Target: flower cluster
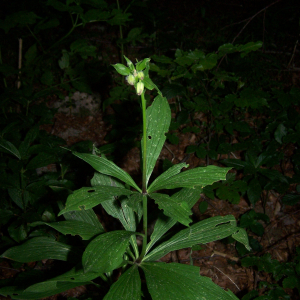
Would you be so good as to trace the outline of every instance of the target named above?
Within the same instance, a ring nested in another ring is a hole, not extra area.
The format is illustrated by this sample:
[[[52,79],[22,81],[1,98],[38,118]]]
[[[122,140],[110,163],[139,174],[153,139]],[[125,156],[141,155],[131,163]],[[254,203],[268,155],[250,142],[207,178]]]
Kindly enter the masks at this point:
[[[137,95],[141,95],[144,90],[144,85],[142,81],[140,81],[144,79],[144,75],[143,71],[138,71],[138,72],[134,69],[133,73],[128,75],[126,78],[128,84],[133,85],[134,85],[136,89]]]

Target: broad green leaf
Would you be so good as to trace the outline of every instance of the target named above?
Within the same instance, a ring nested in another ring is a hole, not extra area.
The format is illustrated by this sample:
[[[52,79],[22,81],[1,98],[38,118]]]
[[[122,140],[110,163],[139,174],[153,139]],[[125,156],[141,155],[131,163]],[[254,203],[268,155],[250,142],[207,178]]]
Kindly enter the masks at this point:
[[[136,184],[129,174],[127,173],[112,162],[103,157],[101,157],[91,154],[82,154],[77,152],[73,152],[74,155],[85,161],[91,165],[94,169],[100,173],[111,176],[115,177],[123,181],[137,190],[137,191],[142,192],[141,190]]]
[[[214,283],[213,283],[211,279],[200,275],[200,268],[195,266],[173,263],[168,264],[160,262],[151,262],[147,263],[142,263],[141,266],[145,274],[147,286],[153,300],[171,299],[174,300],[195,300],[199,299],[224,300],[239,300],[231,291],[226,291]]]
[[[15,146],[11,143],[10,142],[5,140],[2,138],[0,138],[0,151],[3,150],[1,151],[7,152],[15,156],[19,159],[21,159],[21,156],[19,152]]]
[[[119,74],[126,76],[130,74],[131,72],[131,70],[127,67],[122,64],[118,63],[114,65],[112,65]]]
[[[121,276],[111,287],[109,291],[106,295],[103,300],[114,300],[118,299],[123,300],[140,300],[141,298],[141,281],[137,265],[134,265],[123,274]]]
[[[151,185],[148,190],[149,193],[157,190],[164,189],[172,189],[182,187],[193,188],[197,186],[204,187],[213,183],[217,181],[226,179],[226,173],[232,168],[222,168],[212,165],[205,167],[200,167],[189,170],[186,171],[171,177],[165,180],[159,184],[155,184],[154,189],[152,185]]]
[[[147,113],[147,135],[146,164],[146,185],[148,182],[162,148],[166,139],[165,133],[167,133],[171,120],[171,113],[169,105],[166,99],[161,96],[157,96],[151,106],[147,108],[146,115]],[[144,157],[145,151],[142,142],[142,153]]]
[[[177,221],[174,219],[166,216],[162,213],[160,214],[159,214],[158,218],[155,224],[153,232],[150,238],[151,240],[148,244],[146,249],[146,253],[150,252],[149,251],[156,242],[171,228],[175,225]],[[189,208],[191,209],[198,200],[200,196],[201,190],[203,189],[199,188],[191,189],[185,188],[183,189],[171,196],[171,199],[179,203],[184,201],[187,202]]]
[[[174,165],[168,169],[168,170],[163,173],[153,181],[148,190],[148,192],[153,192],[157,190],[156,187],[157,186],[164,186],[165,182],[168,182],[169,178],[170,178],[178,174],[182,169],[183,168],[187,168],[189,165],[185,163],[180,163],[175,165]]]
[[[82,262],[85,272],[91,272],[104,273],[112,271],[117,268],[121,264],[123,260],[123,256],[129,244],[130,237],[135,234],[134,232],[124,231],[113,231],[106,233],[102,234],[97,237],[91,242],[89,244],[83,254],[82,258]]]
[[[58,159],[56,155],[43,152],[42,152],[30,160],[26,167],[26,168],[31,170],[46,166],[57,162]]]
[[[65,209],[64,209],[57,215],[59,216],[69,211],[80,210],[83,208],[88,209],[92,208],[100,203],[109,200],[113,196],[130,195],[134,193],[134,192],[124,188],[105,186],[96,186],[94,187],[84,187],[78,190],[74,191],[74,193],[68,196]]]
[[[246,56],[249,52],[254,51],[255,51],[260,48],[261,48],[263,43],[260,41],[256,42],[250,42],[244,45],[240,45],[237,48],[238,51],[242,52],[241,55],[242,58]]]
[[[107,213],[115,218],[119,219],[119,220],[127,231],[136,231],[136,218],[134,212],[129,205],[129,201],[125,197],[121,199],[115,199],[115,197],[109,197],[109,200],[102,202],[101,204]],[[91,181],[92,186],[104,185],[118,187],[123,187],[123,184],[111,177],[100,173],[95,173]],[[130,242],[134,250],[137,257],[139,256],[137,243],[136,242],[136,236],[131,236]],[[142,207],[140,203],[138,206],[138,213],[137,222],[141,221],[142,213]],[[139,193],[135,195],[140,195]]]
[[[173,200],[172,198],[165,194],[153,193],[154,194],[149,194],[149,197],[156,201],[154,203],[158,204],[159,208],[163,210],[165,215],[168,216],[185,225],[188,226],[192,221],[189,217],[192,213],[188,206],[189,205],[185,202],[179,203]]]
[[[0,291],[0,295],[7,297],[9,296],[11,299],[32,300],[42,299],[50,296],[55,295],[78,286],[86,285],[91,283],[90,281],[86,282],[73,282],[47,281],[45,282],[37,283],[24,290],[18,288],[14,286],[1,288]]]
[[[128,200],[124,198],[125,199],[116,199],[112,196],[110,196],[107,201],[102,202],[101,204],[107,213],[115,218],[119,219],[122,224],[127,231],[136,231],[136,224],[133,210],[129,206]],[[121,188],[124,186],[119,182],[109,176],[98,173],[95,173],[91,181],[91,185],[97,187],[95,186],[104,185]],[[139,221],[141,218],[141,213],[139,210]],[[134,195],[140,195],[139,193]]]
[[[34,222],[29,226],[33,226],[46,225],[55,229],[64,235],[69,234],[74,235],[72,236],[79,235],[84,240],[88,240],[102,232],[97,227],[91,226],[91,224],[79,221],[71,220],[73,221],[65,221],[48,223],[44,222]]]
[[[24,263],[42,260],[45,259],[55,259],[65,261],[77,259],[79,258],[81,254],[80,251],[75,248],[65,244],[46,237],[36,237],[27,241],[23,244],[18,246],[14,246],[3,253],[0,257],[5,258]]]
[[[163,243],[156,248],[147,255],[145,256],[144,261],[154,261],[162,257],[168,253],[172,251],[190,247],[197,244],[206,244],[206,243],[222,239],[229,236],[234,233],[239,229],[236,225],[236,221],[234,217],[230,215],[222,217],[222,216],[213,217],[199,222],[185,229],[180,231],[167,241]]]
[[[126,61],[128,66],[133,73],[135,69],[133,63],[132,64],[131,60],[129,60],[124,54],[124,57]]]
[[[104,230],[103,226],[102,225],[98,219],[97,216],[93,210],[94,209],[88,209],[90,210],[86,210],[74,211],[68,212],[64,214],[64,218],[68,221],[72,220],[84,222],[89,224],[93,226],[91,227],[98,228],[96,229],[100,232],[103,232]]]

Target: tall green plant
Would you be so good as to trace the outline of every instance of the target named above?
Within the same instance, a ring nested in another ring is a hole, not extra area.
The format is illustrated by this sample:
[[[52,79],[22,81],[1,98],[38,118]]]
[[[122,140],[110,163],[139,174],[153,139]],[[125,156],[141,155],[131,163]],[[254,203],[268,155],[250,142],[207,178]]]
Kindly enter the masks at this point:
[[[91,283],[98,277],[109,283],[112,279],[112,272],[116,269],[122,268],[122,274],[117,281],[112,284],[104,299],[126,299],[130,300],[141,299],[144,294],[141,285],[142,279],[145,275],[147,287],[152,299],[223,299],[237,299],[231,291],[225,291],[216,285],[208,278],[199,275],[199,267],[174,263],[167,264],[157,261],[171,251],[211,242],[231,236],[249,248],[248,240],[244,229],[237,227],[233,216],[218,216],[190,225],[191,208],[198,199],[203,187],[219,180],[224,180],[229,168],[221,168],[214,166],[200,167],[181,172],[181,169],[189,167],[185,162],[173,166],[154,180],[150,178],[166,138],[171,119],[171,111],[168,103],[158,88],[149,77],[149,57],[135,64],[125,57],[128,67],[122,64],[113,65],[118,73],[127,77],[127,82],[133,86],[140,97],[143,117],[143,135],[141,143],[142,159],[142,188],[135,182],[130,175],[103,156],[73,152],[74,155],[90,164],[96,171],[91,183],[92,187],[84,187],[76,191],[68,197],[65,207],[59,214],[64,216],[66,221],[47,223],[40,222],[32,225],[47,225],[64,234],[78,235],[89,242],[83,254],[79,249],[45,237],[34,237],[22,245],[11,248],[2,254],[1,257],[21,262],[25,262],[50,258],[77,263],[76,267],[66,273],[49,280],[37,283],[24,290],[11,287],[0,289],[0,295],[9,295],[14,299],[39,299],[79,285]],[[120,220],[125,230],[119,230],[103,233],[103,229],[92,209],[99,204],[112,216]],[[160,211],[149,241],[147,232],[148,200],[156,202]],[[158,95],[150,106],[146,108],[145,91],[157,89]],[[165,234],[178,222],[188,227],[170,237]],[[182,188],[170,196],[159,191],[161,190]],[[142,248],[138,246],[136,236],[143,236]],[[142,220],[143,232],[137,232],[137,225]]]

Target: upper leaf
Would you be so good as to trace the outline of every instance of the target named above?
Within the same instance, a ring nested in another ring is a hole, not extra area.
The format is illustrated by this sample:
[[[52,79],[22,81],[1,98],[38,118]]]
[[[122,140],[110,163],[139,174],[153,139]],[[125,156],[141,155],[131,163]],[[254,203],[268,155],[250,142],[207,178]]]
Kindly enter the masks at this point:
[[[171,251],[178,250],[184,248],[191,247],[197,244],[206,244],[206,243],[225,238],[238,231],[239,227],[236,227],[236,221],[234,217],[230,215],[226,216],[219,216],[210,218],[199,222],[186,229],[182,230],[176,234],[169,240],[161,244],[147,255],[145,256],[144,261],[153,261],[158,259],[162,257]]]
[[[217,300],[239,300],[231,291],[226,291],[211,281],[211,279],[200,275],[200,271],[199,267],[175,263],[170,263],[168,264],[159,262],[147,263],[143,262],[141,265],[146,277],[147,286],[153,300],[171,299],[174,300],[196,300],[200,299]]]
[[[151,106],[147,108],[147,126],[147,141],[146,158],[147,162],[146,171],[146,183],[148,183],[150,177],[163,146],[166,139],[165,135],[169,128],[171,120],[171,113],[169,105],[166,99],[161,96],[157,96]],[[145,153],[143,147],[143,142],[142,145],[142,151],[144,157]]]
[[[146,253],[150,252],[149,251],[156,242],[171,228],[176,224],[177,220],[176,220],[172,218],[168,217],[161,213],[162,214],[159,214],[158,218],[155,224],[153,232],[151,236],[151,240],[148,244],[146,249]],[[170,197],[173,201],[180,203],[180,202],[185,201],[188,205],[189,208],[192,208],[199,198],[201,192],[201,188],[197,188],[193,189],[184,188]]]
[[[119,74],[126,76],[130,74],[131,72],[131,70],[127,67],[122,64],[118,64],[120,63],[113,65],[112,65],[116,70]]]
[[[123,260],[123,256],[129,244],[129,241],[134,232],[124,231],[113,231],[101,235],[97,237],[91,242],[90,242],[85,251],[82,258],[82,262],[85,272],[91,272],[104,273],[112,271],[117,268],[121,264]]]
[[[115,177],[128,184],[133,187],[140,192],[141,192],[141,190],[136,184],[129,174],[127,173],[111,161],[103,157],[100,157],[96,155],[90,154],[82,154],[77,152],[73,152],[74,155],[85,161],[91,165],[94,169],[101,173]]]
[[[192,223],[192,221],[189,216],[189,215],[193,214],[189,208],[187,203],[185,202],[179,203],[175,201],[170,197],[169,196],[164,194],[155,193],[153,194],[149,194],[149,197],[155,200],[156,203],[158,204],[159,208],[164,210],[164,214],[187,226],[188,226],[191,221]]]
[[[81,210],[82,208],[89,209],[94,207],[102,202],[109,200],[111,196],[130,195],[134,193],[134,192],[124,188],[115,187],[107,186],[97,186],[95,187],[84,187],[78,190],[74,191],[74,193],[68,196],[65,209],[64,209],[57,215],[59,216],[67,212],[72,211]]]
[[[88,223],[79,221],[72,220],[70,221],[65,221],[48,223],[44,222],[37,222],[31,223],[31,226],[46,225],[55,229],[65,235],[70,234],[74,236],[77,235],[81,236],[83,240],[88,240],[95,236],[99,234],[103,231],[96,227]]]
[[[200,167],[189,170],[168,178],[164,177],[163,176],[163,180],[159,180],[152,183],[148,189],[149,193],[157,190],[164,189],[172,189],[182,187],[193,188],[197,186],[204,187],[213,183],[217,181],[226,179],[226,173],[232,168],[222,168],[212,165],[205,167]]]

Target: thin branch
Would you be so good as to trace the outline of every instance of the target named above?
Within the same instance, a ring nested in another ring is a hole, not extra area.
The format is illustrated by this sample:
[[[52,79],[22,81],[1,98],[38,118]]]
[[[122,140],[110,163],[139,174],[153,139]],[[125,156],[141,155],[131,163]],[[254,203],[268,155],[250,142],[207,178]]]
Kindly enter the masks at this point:
[[[259,11],[258,12],[248,19],[245,20],[249,20],[246,23],[234,38],[232,42],[232,45],[235,41],[241,34],[250,22],[258,15],[262,12],[263,12],[268,9],[268,8],[281,1],[282,0],[276,0],[276,1],[268,5]],[[220,61],[218,65],[216,70],[218,70],[218,69],[220,66],[223,60],[226,56],[226,54],[225,54]]]

